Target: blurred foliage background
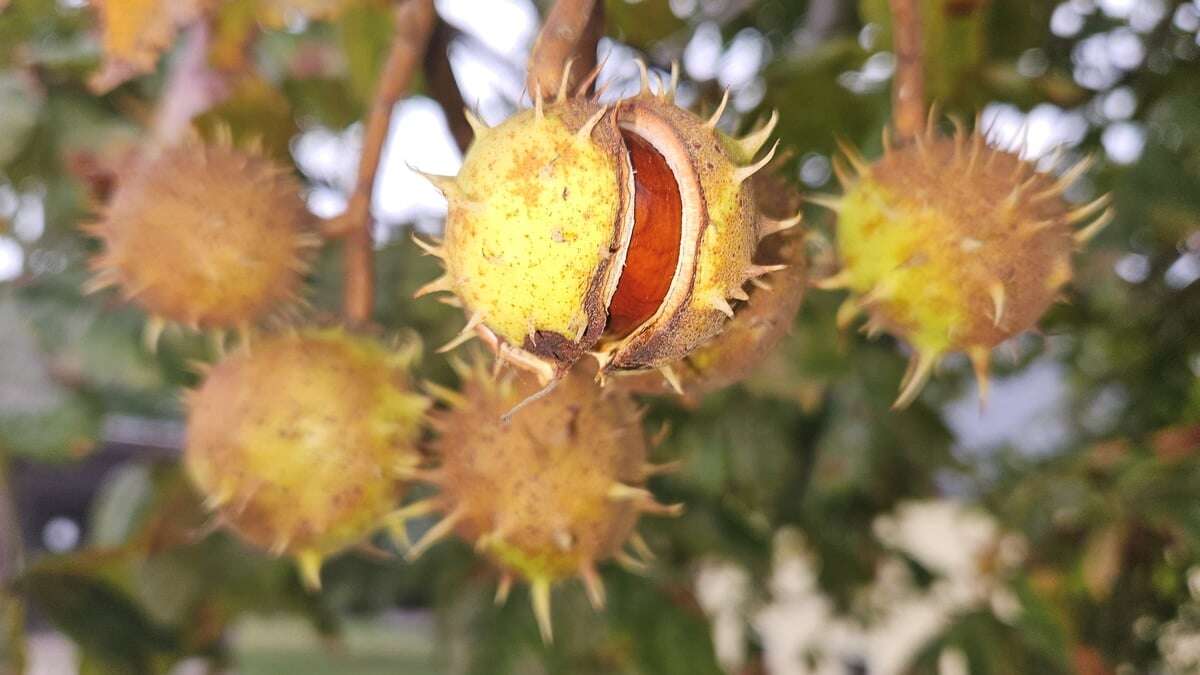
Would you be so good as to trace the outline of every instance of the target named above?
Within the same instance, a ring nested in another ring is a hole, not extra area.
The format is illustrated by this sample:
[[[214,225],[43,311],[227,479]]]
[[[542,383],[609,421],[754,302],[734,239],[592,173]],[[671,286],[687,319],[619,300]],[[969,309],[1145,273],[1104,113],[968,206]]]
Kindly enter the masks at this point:
[[[1050,171],[1092,154],[1100,161],[1068,196],[1077,201],[1111,190],[1119,217],[1079,258],[1069,297],[1042,322],[1043,332],[1014,339],[1003,351],[989,407],[981,412],[966,359],[950,360],[911,409],[889,411],[906,360],[901,345],[836,330],[837,293],[810,292],[792,333],[750,381],[687,408],[666,400],[650,400],[649,430],[671,423],[658,457],[687,461],[682,474],[654,479],[661,500],[688,503],[683,519],[643,525],[658,559],[644,576],[605,567],[611,607],[596,615],[576,585],[555,594],[556,644],[542,647],[522,591],[504,607],[492,606],[494,575],[461,544],[441,545],[414,564],[349,553],[330,562],[321,594],[304,592],[291,564],[257,555],[222,533],[201,536],[206,519],[179,469],[181,389],[197,382],[187,364],[215,356],[205,338],[169,333],[155,354],[141,347],[142,313],[107,296],[81,296],[90,243],[76,228],[95,214],[167,99],[202,98],[201,134],[226,126],[240,139],[256,138],[307,181],[313,213],[327,217],[342,208],[353,180],[360,126],[391,33],[388,3],[378,0],[230,0],[223,2],[0,0],[0,582],[0,668],[14,674],[385,673],[897,674],[902,673],[1200,673],[1200,27],[1200,3],[1193,0],[922,0],[929,93],[947,113],[981,121],[994,145],[1019,148]],[[725,86],[734,90],[725,128],[747,128],[774,107],[789,160],[780,172],[803,191],[830,191],[830,155],[839,136],[877,156],[894,62],[886,0],[608,0],[603,81],[612,98],[637,87],[633,56],[644,55],[657,70],[683,63],[683,102],[711,111]],[[463,117],[446,92],[447,79],[494,124],[521,104],[524,63],[544,7],[521,0],[445,0],[423,76],[397,111],[376,201],[379,289],[376,319],[389,332],[412,327],[436,345],[462,325],[457,310],[408,298],[436,272],[406,235],[438,229],[445,205],[403,165],[451,174],[458,161]],[[136,36],[173,45],[145,64],[112,58],[121,38],[98,28],[104,5]],[[316,311],[336,312],[341,273],[332,249],[310,279]],[[420,375],[450,383],[444,360],[428,358]],[[812,208],[808,226],[828,233],[829,216]]]

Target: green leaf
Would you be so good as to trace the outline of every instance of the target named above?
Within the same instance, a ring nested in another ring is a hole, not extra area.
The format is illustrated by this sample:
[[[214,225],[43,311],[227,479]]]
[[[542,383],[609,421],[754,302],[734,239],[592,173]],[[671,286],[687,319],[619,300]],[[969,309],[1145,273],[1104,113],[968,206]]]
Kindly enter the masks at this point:
[[[369,102],[375,90],[378,77],[389,49],[393,31],[393,22],[389,5],[375,2],[361,2],[347,7],[337,22],[338,41],[347,59],[347,78],[349,87],[358,102]]]
[[[292,104],[298,119],[315,121],[335,129],[342,129],[357,121],[361,116],[363,109],[362,105],[352,92],[347,81],[339,78],[314,77],[303,79],[291,79],[284,82],[283,89]]]
[[[956,617],[942,636],[930,642],[916,658],[913,672],[937,672],[938,659],[946,649],[956,649],[966,657],[970,673],[982,675],[1024,675],[1031,673],[1050,675],[1065,675],[1071,671],[1065,650],[1054,653],[1046,653],[1024,641],[1023,633],[1002,622],[989,612],[979,611]]]
[[[266,155],[282,162],[290,163],[290,142],[298,130],[288,99],[267,80],[256,77],[248,77],[240,80],[232,95],[197,119],[195,123],[209,139],[215,135],[217,129],[224,128],[230,131],[236,145],[242,146],[254,142],[260,143]]]
[[[153,675],[166,672],[161,657],[176,650],[178,646],[173,635],[147,617],[133,601],[110,584],[85,574],[63,571],[32,571],[21,578],[21,587],[60,629],[72,637],[91,661],[96,661],[93,672]]]
[[[839,136],[851,139],[858,143],[877,142],[878,130],[886,117],[878,104],[886,100],[885,92],[864,96],[853,93],[838,83],[838,76],[846,71],[860,66],[866,55],[854,39],[837,38],[824,43],[801,58],[781,59],[768,64],[766,71],[767,88],[763,108],[780,110],[780,120],[776,130],[783,146],[828,153],[836,149],[835,139]]]
[[[88,397],[56,380],[49,367],[45,354],[39,347],[33,326],[11,294],[0,293],[0,378],[0,446],[16,454],[46,459],[59,459],[79,456],[91,448],[99,432],[101,412],[95,402]]]
[[[342,675],[436,675],[445,672],[432,667],[438,643],[428,633],[428,628],[415,622],[406,622],[403,631],[389,622],[355,620],[347,625],[343,642],[335,649],[323,642],[307,627],[292,619],[276,616],[268,618],[255,618],[240,623],[232,635],[234,658],[240,675],[327,675],[331,673]]]
[[[930,101],[936,101],[947,107],[968,107],[964,97],[972,87],[972,77],[985,61],[987,50],[986,18],[989,2],[963,2],[959,0],[920,0],[920,10],[924,67],[926,78],[926,95]],[[874,22],[883,28],[876,43],[880,48],[890,50],[893,43],[891,16],[887,0],[860,0],[860,15],[865,23]]]
[[[605,18],[607,33],[638,49],[649,50],[658,42],[686,28],[686,23],[674,13],[668,2],[630,2],[626,0],[609,0],[605,3]]]
[[[613,630],[630,642],[640,672],[662,675],[718,675],[723,672],[716,661],[708,622],[693,599],[688,603],[684,597],[673,595],[674,589],[652,587],[647,579],[627,574],[615,573],[607,576],[610,604],[608,611]]]
[[[113,469],[101,485],[90,514],[90,525],[88,529],[91,545],[102,548],[115,547],[128,541],[136,530],[139,520],[152,497],[153,483],[150,469],[144,465],[131,463]]]
[[[43,93],[30,73],[14,70],[0,71],[0,167],[3,167],[18,155],[36,124],[45,98]]]

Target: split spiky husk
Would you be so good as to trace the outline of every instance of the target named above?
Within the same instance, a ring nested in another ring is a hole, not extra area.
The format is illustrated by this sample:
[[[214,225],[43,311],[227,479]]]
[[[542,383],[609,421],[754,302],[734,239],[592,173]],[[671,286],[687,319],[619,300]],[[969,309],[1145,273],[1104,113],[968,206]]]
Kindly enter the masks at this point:
[[[321,560],[363,540],[382,525],[403,533],[401,516],[395,512],[403,494],[403,475],[420,461],[416,445],[428,400],[411,392],[407,370],[417,351],[415,346],[392,352],[374,341],[329,328],[268,336],[215,364],[199,389],[190,394],[185,463],[188,473],[220,523],[259,549],[295,557],[307,585],[318,586]]]
[[[439,434],[435,447],[438,467],[415,472],[414,476],[437,485],[440,493],[407,509],[411,515],[439,512],[445,515],[413,548],[413,556],[452,531],[472,544],[503,570],[499,598],[505,597],[515,576],[528,581],[540,629],[545,640],[551,639],[549,596],[552,584],[577,575],[584,581],[591,602],[598,608],[604,604],[604,588],[595,565],[610,558],[635,567],[641,563],[622,549],[629,544],[644,552],[644,543],[634,530],[640,514],[675,515],[681,507],[660,505],[644,486],[648,477],[671,467],[647,464],[647,444],[640,427],[640,415],[628,395],[614,390],[601,391],[590,375],[577,368],[558,382],[556,389],[530,400],[540,386],[527,374],[512,373],[495,380],[477,363],[475,367],[457,366],[465,384],[461,393],[431,387],[450,407],[431,415],[431,423]],[[511,419],[501,420],[512,410]]]
[[[868,331],[884,330],[906,341],[915,350],[896,405],[905,406],[913,400],[941,357],[948,352],[965,351],[974,363],[981,391],[985,396],[990,350],[999,343],[1032,327],[1053,303],[1072,274],[1071,253],[1113,217],[1106,196],[1080,207],[1069,204],[1062,194],[1087,166],[1084,162],[1060,177],[1044,174],[1015,154],[989,147],[981,135],[960,130],[951,138],[938,134],[931,124],[924,134],[900,148],[888,148],[881,159],[869,164],[851,148],[843,147],[851,169],[835,164],[845,192],[841,197],[813,199],[837,212],[837,236],[841,271],[818,284],[824,288],[845,288],[853,292],[838,315],[843,326],[864,310],[869,316]]]
[[[759,239],[798,219],[771,220],[761,217],[747,180],[773,158],[774,147],[757,160],[777,117],[743,139],[730,138],[716,128],[725,103],[707,120],[674,105],[674,84],[654,94],[645,75],[641,93],[610,107],[566,93],[565,85],[550,103],[537,94],[535,106],[490,129],[469,114],[477,136],[457,177],[430,177],[450,201],[444,242],[426,248],[446,261],[447,273],[418,292],[454,292],[470,319],[450,348],[478,334],[503,359],[534,372],[544,384],[562,376],[585,352],[601,363],[602,373],[657,368],[673,362],[706,344],[723,329],[746,294],[746,283],[768,271],[752,261]]]
[[[242,329],[301,301],[299,295],[312,251],[322,243],[308,228],[309,219],[298,184],[288,170],[254,152],[233,149],[227,141],[205,146],[193,140],[144,161],[123,178],[101,221],[84,228],[103,242],[104,250],[89,262],[95,275],[84,290],[91,292],[115,285],[125,299],[134,301],[151,314],[151,333],[156,336],[164,322],[211,330]]]
[[[698,405],[703,396],[744,380],[767,358],[789,331],[802,303],[808,283],[804,236],[796,229],[791,229],[777,237],[764,241],[759,250],[760,266],[770,271],[758,278],[748,291],[746,301],[718,336],[678,361],[660,367],[658,372],[633,372],[613,378],[614,386],[633,393],[658,395],[679,394],[687,405]]]

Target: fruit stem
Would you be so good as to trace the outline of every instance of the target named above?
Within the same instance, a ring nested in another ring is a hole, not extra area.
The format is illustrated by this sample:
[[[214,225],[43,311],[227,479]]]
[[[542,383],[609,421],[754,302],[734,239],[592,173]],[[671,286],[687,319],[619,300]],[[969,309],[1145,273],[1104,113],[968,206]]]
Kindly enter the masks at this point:
[[[893,84],[893,119],[897,140],[903,143],[910,141],[923,131],[926,119],[924,70],[921,19],[917,0],[889,0],[892,17],[893,44],[896,57],[896,68]]]
[[[604,31],[604,3],[596,0],[557,0],[548,13],[531,52],[528,71],[527,87],[531,97],[539,89],[547,97],[558,90],[567,63],[571,61],[572,65],[567,91],[572,91],[587,78],[597,63],[596,46]]]
[[[433,0],[405,0],[396,7],[394,14],[395,35],[377,85],[377,90],[366,121],[356,185],[345,210],[333,232],[344,232],[343,253],[344,266],[343,313],[349,323],[364,323],[370,319],[374,303],[374,268],[370,210],[378,166],[388,133],[392,111],[398,99],[410,86],[416,68],[423,60],[434,22]]]

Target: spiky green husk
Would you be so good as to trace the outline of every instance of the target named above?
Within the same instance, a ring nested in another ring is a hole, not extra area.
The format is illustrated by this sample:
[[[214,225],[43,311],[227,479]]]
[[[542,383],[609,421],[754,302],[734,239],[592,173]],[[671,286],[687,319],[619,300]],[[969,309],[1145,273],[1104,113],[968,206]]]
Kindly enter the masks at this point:
[[[649,140],[663,156],[678,180],[683,204],[683,242],[673,284],[657,315],[624,339],[602,347],[610,370],[656,368],[676,361],[713,339],[733,315],[733,302],[745,297],[744,287],[751,278],[764,273],[751,262],[760,238],[770,227],[762,223],[749,179],[774,157],[774,147],[756,163],[754,159],[773,127],[774,122],[741,141],[727,136],[715,127],[724,106],[707,120],[675,105],[672,99],[645,91],[622,104],[616,113],[619,125]]]
[[[428,400],[411,392],[407,369],[417,350],[390,351],[374,341],[329,328],[269,336],[215,364],[201,387],[189,395],[185,467],[219,522],[259,549],[297,558],[306,582],[317,586],[321,559],[362,541],[379,526],[400,524],[392,518],[402,496],[404,473],[420,460],[415,446]]]
[[[465,382],[461,393],[433,388],[451,407],[431,415],[431,423],[440,435],[434,447],[439,466],[417,474],[440,488],[439,495],[410,507],[416,512],[438,511],[446,514],[413,549],[414,556],[451,531],[468,541],[501,568],[507,580],[516,575],[532,585],[536,604],[544,594],[545,607],[535,607],[544,637],[549,640],[548,590],[553,583],[576,575],[583,579],[594,604],[601,606],[604,594],[595,564],[611,558],[630,561],[621,548],[636,538],[634,529],[640,513],[677,514],[678,508],[659,505],[644,487],[645,480],[658,469],[646,463],[647,447],[636,408],[628,395],[614,391],[602,392],[589,375],[578,368],[564,377],[553,391],[531,400],[540,386],[527,375],[511,375],[495,380],[478,365],[472,368],[457,367]],[[500,419],[524,401],[508,422]]]
[[[589,349],[607,371],[658,367],[676,360],[707,342],[723,328],[748,280],[771,271],[750,262],[759,238],[798,221],[761,219],[745,181],[769,161],[774,150],[755,162],[778,117],[743,139],[730,138],[715,129],[721,111],[706,121],[674,105],[674,85],[654,96],[644,76],[642,93],[606,111],[593,101],[566,97],[564,88],[553,103],[543,103],[539,93],[534,110],[521,112],[493,129],[467,114],[478,135],[458,177],[429,177],[446,195],[450,205],[445,242],[425,248],[446,261],[447,273],[417,292],[452,291],[469,316],[466,328],[445,348],[452,348],[478,334],[501,359],[536,373],[544,383],[560,376]],[[633,231],[633,175],[619,129],[630,130],[649,141],[672,169],[684,195],[684,225],[679,260],[671,286],[657,314],[626,336],[602,336]]]
[[[320,238],[308,231],[309,218],[298,184],[289,171],[256,153],[232,149],[227,141],[208,146],[192,142],[170,149],[140,165],[123,178],[102,220],[84,229],[104,242],[104,250],[89,262],[95,275],[85,289],[91,292],[116,285],[123,296],[143,307],[155,321],[167,321],[202,329],[239,329],[297,303],[312,250],[321,244]]]
[[[988,147],[981,136],[960,131],[953,137],[943,137],[930,130],[907,146],[889,150],[872,165],[847,148],[853,174],[838,166],[845,193],[841,198],[820,200],[838,213],[837,233],[841,272],[820,284],[826,288],[846,288],[853,292],[839,314],[839,323],[847,324],[862,310],[869,314],[868,330],[889,332],[908,342],[915,352],[897,405],[905,405],[915,397],[942,354],[964,350],[973,360],[984,391],[990,350],[1005,339],[1031,328],[1052,304],[1071,277],[1071,251],[1111,218],[1105,197],[1080,208],[1069,206],[1062,192],[1078,174],[1073,171],[1060,179],[1041,173],[1017,155]],[[1085,229],[1073,233],[1073,225],[1092,220]]]

